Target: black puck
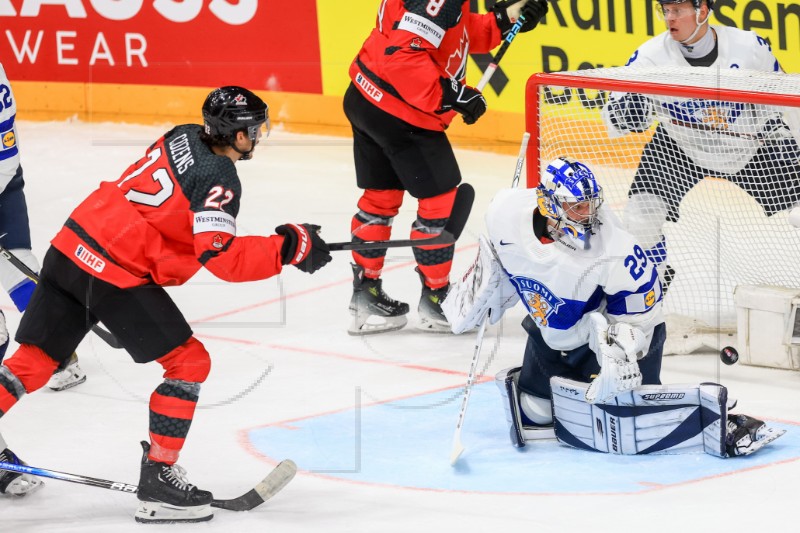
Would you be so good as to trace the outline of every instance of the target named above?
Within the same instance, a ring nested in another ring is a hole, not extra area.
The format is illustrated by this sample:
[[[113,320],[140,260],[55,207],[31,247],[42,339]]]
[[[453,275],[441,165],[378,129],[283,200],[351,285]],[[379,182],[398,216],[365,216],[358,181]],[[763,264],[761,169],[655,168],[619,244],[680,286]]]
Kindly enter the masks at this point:
[[[732,365],[738,362],[739,356],[738,351],[732,347],[728,346],[723,348],[720,352],[720,358],[723,363],[727,365]]]

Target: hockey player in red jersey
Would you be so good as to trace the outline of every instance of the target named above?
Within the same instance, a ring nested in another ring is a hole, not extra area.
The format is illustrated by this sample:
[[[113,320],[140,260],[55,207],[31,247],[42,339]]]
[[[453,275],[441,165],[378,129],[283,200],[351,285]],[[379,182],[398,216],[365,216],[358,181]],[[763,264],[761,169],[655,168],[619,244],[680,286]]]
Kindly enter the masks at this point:
[[[500,44],[501,40],[514,26],[507,9],[525,0],[508,0],[496,3],[487,14],[471,13],[467,0],[383,0],[380,5],[375,26],[350,67],[351,84],[344,95],[344,111],[352,126],[357,186],[364,190],[352,221],[352,238],[354,242],[389,239],[393,217],[399,212],[405,191],[418,200],[417,217],[411,229],[411,238],[427,238],[440,233],[447,222],[461,176],[452,148],[444,131],[456,115],[460,114],[466,124],[474,124],[486,111],[486,101],[479,91],[465,84],[467,59],[470,52],[488,52]],[[386,249],[353,252],[354,289],[350,304],[353,321],[348,333],[358,335],[395,330],[405,326],[409,305],[391,298],[383,291],[381,276]],[[451,331],[439,305],[447,292],[454,245],[440,245],[413,248],[423,286],[418,309],[421,328],[430,331]],[[533,30],[548,10],[547,0],[527,0],[521,8],[522,32]]]
[[[68,357],[94,324],[101,320],[137,363],[156,361],[165,368],[164,380],[150,396],[149,444],[145,442],[138,493],[140,503],[135,520],[145,522],[210,520],[212,494],[187,483],[184,470],[175,464],[191,425],[200,389],[210,370],[210,356],[163,287],[186,283],[202,266],[223,280],[237,282],[266,279],[279,273],[287,263],[311,274],[331,260],[327,245],[318,235],[319,226],[304,224],[280,225],[273,236],[236,236],[236,220],[243,190],[234,163],[249,159],[269,124],[267,104],[247,89],[228,86],[211,91],[203,106],[204,126],[189,124],[175,127],[148,148],[144,157],[131,165],[116,181],[104,182],[72,212],[45,257],[40,279],[15,337],[21,347],[0,366],[0,417],[24,395],[43,386],[58,363]],[[40,483],[30,476],[0,471],[0,493],[25,494]],[[20,462],[16,455],[5,449],[12,462]]]

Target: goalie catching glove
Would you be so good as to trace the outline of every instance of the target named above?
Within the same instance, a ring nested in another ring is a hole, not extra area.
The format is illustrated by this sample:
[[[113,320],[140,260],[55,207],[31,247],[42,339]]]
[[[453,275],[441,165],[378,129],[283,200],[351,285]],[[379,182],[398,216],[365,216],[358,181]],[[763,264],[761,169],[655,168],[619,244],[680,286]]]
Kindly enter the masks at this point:
[[[331,261],[331,257],[329,247],[319,235],[320,226],[312,224],[285,224],[274,228],[277,234],[284,236],[284,240],[281,249],[281,260],[284,265],[290,264],[307,273],[313,273],[321,268]]]
[[[640,330],[625,323],[618,323],[609,327],[607,320],[601,313],[593,312],[588,315],[589,322],[591,329],[589,346],[596,355],[601,368],[600,372],[587,389],[585,398],[588,403],[604,403],[620,393],[637,388],[642,385],[642,376],[638,366],[637,359],[643,357],[647,350],[647,343],[645,334]]]

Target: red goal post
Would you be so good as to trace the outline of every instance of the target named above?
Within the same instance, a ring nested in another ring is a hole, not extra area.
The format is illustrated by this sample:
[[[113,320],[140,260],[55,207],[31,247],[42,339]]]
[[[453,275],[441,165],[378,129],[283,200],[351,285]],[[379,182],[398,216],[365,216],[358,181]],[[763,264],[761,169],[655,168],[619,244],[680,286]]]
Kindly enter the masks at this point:
[[[591,166],[604,190],[606,202],[624,221],[631,183],[651,172],[662,176],[662,195],[674,206],[675,220],[668,219],[663,228],[668,250],[667,261],[677,272],[664,301],[673,353],[687,353],[702,346],[732,345],[737,326],[736,288],[740,286],[765,286],[800,290],[800,230],[788,224],[788,213],[800,194],[800,161],[792,150],[800,140],[800,75],[728,69],[680,67],[650,68],[614,67],[579,71],[533,74],[526,86],[526,130],[531,134],[526,163],[528,187],[537,186],[542,166],[558,156],[571,156]],[[652,103],[653,122],[643,131],[615,132],[603,110],[612,94],[618,97],[623,93],[639,93]],[[660,128],[679,140],[681,156],[660,159],[641,155]],[[672,183],[695,180],[690,173],[703,174],[696,184],[672,189]],[[772,155],[796,162],[773,166]],[[764,132],[771,127],[779,134],[774,138]],[[776,151],[778,141],[789,148]],[[677,164],[687,158],[695,164]]]

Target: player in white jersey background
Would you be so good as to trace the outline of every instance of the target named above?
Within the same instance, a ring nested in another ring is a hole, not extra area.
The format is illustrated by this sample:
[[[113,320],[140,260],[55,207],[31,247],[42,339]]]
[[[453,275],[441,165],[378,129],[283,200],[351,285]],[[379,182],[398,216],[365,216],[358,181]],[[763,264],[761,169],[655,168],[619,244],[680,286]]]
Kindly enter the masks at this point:
[[[705,100],[673,100],[650,98],[634,93],[612,93],[603,113],[611,138],[634,132],[644,132],[657,119],[659,123],[652,138],[645,146],[629,195],[624,217],[626,225],[647,250],[648,256],[661,267],[667,286],[675,272],[666,264],[667,250],[662,228],[665,221],[678,221],[680,203],[693,186],[707,176],[727,179],[742,188],[758,202],[767,217],[791,207],[800,200],[800,148],[778,112],[767,113],[753,105]],[[767,41],[751,31],[709,24],[713,0],[659,0],[658,8],[668,31],[649,39],[635,51],[627,63],[630,68],[674,66],[754,70],[768,72],[782,72],[781,68]]]
[[[20,162],[17,133],[15,124],[16,114],[16,102],[8,79],[1,63],[0,66],[0,244],[8,250],[35,272],[39,272],[39,264],[32,252],[27,206],[24,191],[23,171]],[[31,297],[35,283],[4,258],[0,258],[0,282],[16,306],[21,312],[25,310]],[[77,357],[74,353],[72,358],[64,362],[58,369],[48,386],[55,390],[63,390],[85,382],[86,376],[78,364]],[[0,362],[3,358],[9,342],[9,336],[6,330],[5,319],[0,310]]]

